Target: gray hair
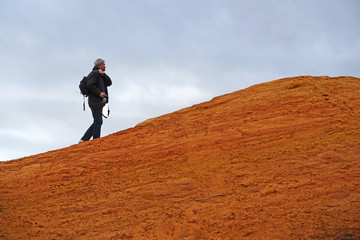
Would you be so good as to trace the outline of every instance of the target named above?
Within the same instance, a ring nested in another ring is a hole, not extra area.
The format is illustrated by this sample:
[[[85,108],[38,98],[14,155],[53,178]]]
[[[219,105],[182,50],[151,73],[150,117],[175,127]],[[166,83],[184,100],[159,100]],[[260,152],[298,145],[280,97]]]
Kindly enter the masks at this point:
[[[94,63],[94,66],[97,66],[106,61],[100,58],[98,59],[96,59]]]

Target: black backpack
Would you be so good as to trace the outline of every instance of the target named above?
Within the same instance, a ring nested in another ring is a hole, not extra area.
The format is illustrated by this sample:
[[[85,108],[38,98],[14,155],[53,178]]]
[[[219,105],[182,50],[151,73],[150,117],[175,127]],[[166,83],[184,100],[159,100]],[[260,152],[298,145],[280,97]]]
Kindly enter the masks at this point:
[[[87,84],[88,79],[85,75],[82,80],[80,82],[79,86],[80,92],[83,96],[84,98],[83,105],[83,109],[85,112],[85,97],[86,97],[90,94],[90,90],[88,89]]]
[[[88,79],[85,75],[82,80],[80,82],[79,87],[81,94],[85,96],[85,97],[89,95],[90,94],[90,90],[88,89],[87,84]]]

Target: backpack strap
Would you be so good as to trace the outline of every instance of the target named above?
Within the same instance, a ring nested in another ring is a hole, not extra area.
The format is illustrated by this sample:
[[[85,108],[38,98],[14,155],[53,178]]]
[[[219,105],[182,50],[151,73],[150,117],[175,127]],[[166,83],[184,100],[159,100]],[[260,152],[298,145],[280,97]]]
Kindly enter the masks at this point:
[[[85,111],[85,95],[83,95],[83,100],[84,98],[83,105],[83,111]]]

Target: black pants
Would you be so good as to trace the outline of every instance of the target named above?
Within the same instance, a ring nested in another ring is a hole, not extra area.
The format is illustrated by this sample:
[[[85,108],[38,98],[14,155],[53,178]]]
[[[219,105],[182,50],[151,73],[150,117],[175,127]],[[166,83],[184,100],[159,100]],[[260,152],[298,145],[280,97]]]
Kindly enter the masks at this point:
[[[94,140],[95,139],[100,137],[102,122],[103,124],[102,113],[102,106],[100,102],[95,102],[89,101],[89,106],[92,112],[92,115],[94,120],[92,124],[85,133],[83,137],[81,139],[84,141],[88,141],[92,136]]]

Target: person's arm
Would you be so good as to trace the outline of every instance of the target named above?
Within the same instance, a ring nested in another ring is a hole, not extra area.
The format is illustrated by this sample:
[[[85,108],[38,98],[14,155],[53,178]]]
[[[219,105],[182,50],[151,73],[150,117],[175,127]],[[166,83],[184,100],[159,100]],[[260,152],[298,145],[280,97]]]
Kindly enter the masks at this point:
[[[96,85],[99,79],[99,74],[101,74],[94,71],[90,74],[89,79],[87,82],[87,86],[90,91],[95,94],[95,95],[100,97],[101,93],[102,93],[101,91]]]
[[[107,86],[111,86],[112,85],[112,81],[108,75],[104,73],[103,74],[104,84]]]

